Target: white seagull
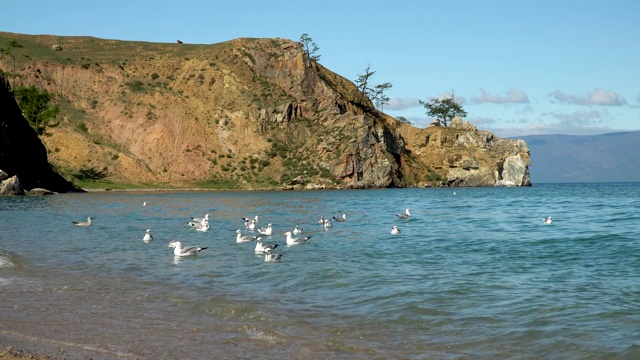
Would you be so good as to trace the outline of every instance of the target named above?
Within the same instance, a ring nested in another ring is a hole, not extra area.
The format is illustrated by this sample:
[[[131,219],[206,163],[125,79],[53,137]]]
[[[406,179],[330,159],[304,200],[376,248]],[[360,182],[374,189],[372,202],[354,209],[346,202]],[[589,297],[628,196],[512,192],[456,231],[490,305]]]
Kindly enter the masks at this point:
[[[391,234],[398,234],[402,232],[400,230],[399,227],[394,225],[391,230]]]
[[[72,222],[74,226],[85,227],[92,226],[92,220],[95,218],[91,217],[88,217],[86,222],[80,222],[72,221]]]
[[[278,244],[264,244],[261,237],[256,238],[256,243],[255,252],[258,253],[266,253],[268,250],[269,252],[278,247]]]
[[[177,256],[181,256],[179,257],[186,256],[195,255],[204,250],[208,248],[206,247],[195,247],[197,246],[189,247],[182,247],[182,245],[180,241],[172,241],[169,243],[169,247],[173,247],[174,249],[174,255]]]
[[[545,224],[551,224],[552,222],[552,217],[550,216],[546,216],[548,217],[545,217],[543,221],[544,221]]]
[[[304,243],[308,241],[311,237],[312,236],[297,238],[293,238],[291,232],[286,232],[282,235],[286,236],[286,239],[287,245],[294,245]]]
[[[322,216],[321,216],[318,221],[319,224],[323,225],[325,222],[325,218]]]
[[[267,251],[265,251],[265,262],[276,262],[282,259],[282,254],[278,253],[272,253],[271,249]]]
[[[401,219],[409,219],[411,216],[410,211],[411,210],[407,208],[405,211],[405,213],[400,214],[396,214],[397,217]]]
[[[254,241],[258,240],[256,236],[249,236],[251,235],[244,236],[242,235],[242,231],[238,229],[236,232],[237,233],[237,237],[236,239],[237,243],[242,243],[247,242]]]
[[[257,214],[253,219],[245,217],[242,218],[244,222],[245,228],[246,228],[252,231],[255,230],[256,224],[259,220]]]
[[[202,222],[197,222],[193,221],[188,223],[189,226],[197,230],[197,231],[201,231],[204,232],[209,230],[210,228],[210,226],[207,220],[203,220]]]
[[[151,234],[150,229],[147,229],[145,234],[143,238],[143,241],[146,243],[148,243],[152,241],[153,240],[153,236]]]
[[[209,214],[205,214],[204,218],[203,218],[192,217],[192,222],[197,222],[203,224],[209,221]]]
[[[300,226],[295,226],[292,232],[292,233],[296,235],[304,233],[303,232],[303,228],[299,227]]]
[[[335,216],[333,217],[334,221],[341,222],[345,222],[346,220],[346,214],[343,213],[341,217],[335,217]]]
[[[258,232],[263,235],[271,236],[272,234],[273,228],[272,230],[272,225],[273,224],[269,223],[266,228],[260,227],[258,228]]]
[[[324,222],[323,226],[325,229],[333,227],[332,226],[332,221],[329,219],[325,219]]]

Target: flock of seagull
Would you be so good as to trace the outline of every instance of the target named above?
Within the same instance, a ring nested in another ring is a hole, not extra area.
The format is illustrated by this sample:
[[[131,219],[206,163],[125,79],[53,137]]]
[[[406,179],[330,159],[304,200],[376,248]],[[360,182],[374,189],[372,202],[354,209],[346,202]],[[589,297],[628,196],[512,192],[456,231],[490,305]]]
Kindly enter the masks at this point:
[[[236,243],[256,242],[255,254],[264,254],[264,262],[276,262],[282,260],[282,254],[273,252],[280,245],[276,244],[265,244],[261,236],[248,234],[244,234],[239,228],[236,232]],[[184,246],[180,241],[172,240],[168,246],[174,249],[173,252],[176,257],[193,256],[208,248],[209,247],[189,246]],[[273,226],[270,222],[264,227],[258,227],[259,215],[252,218],[242,217],[246,230],[253,232],[257,230],[260,235],[268,236],[272,236],[273,232]],[[293,230],[284,232],[282,235],[286,237],[286,244],[289,246],[301,244],[308,242],[312,236],[300,237],[294,237],[294,235],[298,235],[303,233],[304,229],[296,225]],[[210,229],[209,220],[209,214],[205,214],[203,218],[192,217],[188,225],[198,231],[207,231]],[[346,222],[346,214],[343,213],[342,216],[329,218],[321,216],[317,222],[326,229],[333,228],[333,222]],[[88,217],[86,222],[72,221],[74,226],[83,227],[92,226],[93,217]],[[411,217],[410,209],[406,208],[404,213],[395,214],[399,220],[409,220]],[[143,240],[146,244],[154,240],[150,229],[146,229]],[[402,233],[400,229],[396,224],[391,229],[390,233],[394,235]],[[548,216],[543,219],[544,224],[552,224],[552,216]],[[147,206],[145,202],[142,206]]]
[[[281,260],[283,255],[273,251],[280,245],[276,244],[268,244],[264,242],[261,236],[249,234],[244,234],[239,228],[236,232],[236,243],[255,242],[255,254],[264,254],[264,262],[276,262]],[[167,245],[173,249],[174,256],[178,257],[193,256],[208,248],[209,247],[191,246],[184,246],[181,241],[173,240]],[[273,232],[273,226],[270,222],[264,227],[258,227],[259,215],[252,218],[242,217],[246,231],[252,232],[257,231],[261,235],[268,236],[272,236]],[[304,229],[296,225],[291,231],[287,231],[282,234],[285,238],[286,245],[290,246],[307,243],[313,236],[293,236],[302,234]],[[205,214],[203,218],[194,217],[187,223],[190,227],[202,232],[210,230],[209,219],[209,214]],[[326,229],[333,228],[333,222],[346,222],[347,218],[344,212],[340,217],[333,216],[332,219],[321,216],[317,222]],[[83,227],[92,226],[93,217],[88,217],[86,222],[72,221],[74,226]],[[143,239],[144,243],[149,243],[153,241],[153,236],[150,229],[146,229]],[[398,219],[407,220],[411,217],[410,209],[406,209],[404,213],[396,214]],[[391,234],[399,234],[402,230],[395,224],[390,231]],[[147,206],[145,201],[142,206]]]
[[[256,254],[264,254],[264,262],[276,262],[281,260],[283,255],[273,251],[279,246],[277,243],[273,244],[264,243],[262,236],[250,234],[243,234],[243,230],[239,229],[236,232],[236,243],[255,242],[256,245],[254,250]],[[242,217],[245,229],[252,233],[256,230],[260,235],[269,236],[273,236],[273,224],[269,223],[264,227],[258,227],[259,215],[252,218]],[[285,243],[290,246],[307,243],[313,236],[293,236],[302,234],[304,229],[296,225],[293,230],[284,232],[282,235],[286,237]],[[184,247],[181,242],[175,240],[170,242],[169,247],[174,247],[174,255],[179,257],[195,255],[208,248],[195,246]],[[205,214],[203,218],[192,217],[188,225],[198,231],[206,231],[210,228],[209,223],[209,214]],[[346,222],[347,218],[344,212],[340,217],[333,216],[332,219],[323,217],[322,215],[317,222],[326,229],[333,228],[333,222]],[[404,213],[396,214],[398,219],[407,220],[411,217],[410,209],[406,209]],[[395,224],[390,231],[391,234],[397,234],[401,233],[400,228]],[[152,237],[148,228],[145,234],[144,241],[150,241]]]

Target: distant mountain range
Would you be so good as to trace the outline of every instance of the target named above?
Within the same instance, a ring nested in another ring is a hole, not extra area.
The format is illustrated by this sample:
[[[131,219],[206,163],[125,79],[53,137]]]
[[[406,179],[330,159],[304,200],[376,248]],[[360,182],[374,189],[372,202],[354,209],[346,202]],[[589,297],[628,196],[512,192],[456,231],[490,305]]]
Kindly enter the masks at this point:
[[[585,182],[640,182],[640,130],[631,132],[619,132],[597,135],[531,135],[516,138],[526,141],[531,152],[531,164],[530,169],[532,183]]]

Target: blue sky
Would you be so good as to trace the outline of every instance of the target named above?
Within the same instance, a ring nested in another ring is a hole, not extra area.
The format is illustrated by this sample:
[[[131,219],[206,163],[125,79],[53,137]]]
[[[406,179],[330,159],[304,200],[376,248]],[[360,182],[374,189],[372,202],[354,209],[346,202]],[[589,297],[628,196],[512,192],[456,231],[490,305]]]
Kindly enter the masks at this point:
[[[390,82],[393,86],[386,94],[392,100],[383,110],[393,116],[403,116],[422,128],[431,122],[418,100],[428,100],[454,91],[462,100],[470,122],[482,129],[490,130],[503,137],[533,134],[593,134],[640,129],[640,1],[546,0],[378,1],[237,0],[233,1],[101,0],[3,0],[0,31],[30,34],[48,34],[156,42],[174,42],[179,39],[186,43],[213,44],[242,37],[299,39],[304,32],[319,46],[320,64],[353,81],[369,67],[375,73],[370,80],[372,85]]]

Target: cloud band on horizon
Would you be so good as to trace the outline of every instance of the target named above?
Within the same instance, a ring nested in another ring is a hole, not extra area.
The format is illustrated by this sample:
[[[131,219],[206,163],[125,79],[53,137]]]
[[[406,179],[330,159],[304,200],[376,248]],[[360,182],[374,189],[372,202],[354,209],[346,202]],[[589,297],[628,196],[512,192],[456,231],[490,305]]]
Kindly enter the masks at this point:
[[[560,103],[578,105],[593,105],[616,106],[626,105],[627,103],[625,98],[614,92],[608,91],[601,88],[595,88],[593,92],[589,93],[583,97],[566,94],[563,91],[557,90],[549,94],[552,99],[552,103],[556,102]]]
[[[481,95],[470,99],[471,103],[475,104],[488,103],[500,104],[517,103],[530,103],[529,99],[526,93],[521,90],[514,88],[510,89],[505,96],[492,95],[484,89],[480,88]]]

